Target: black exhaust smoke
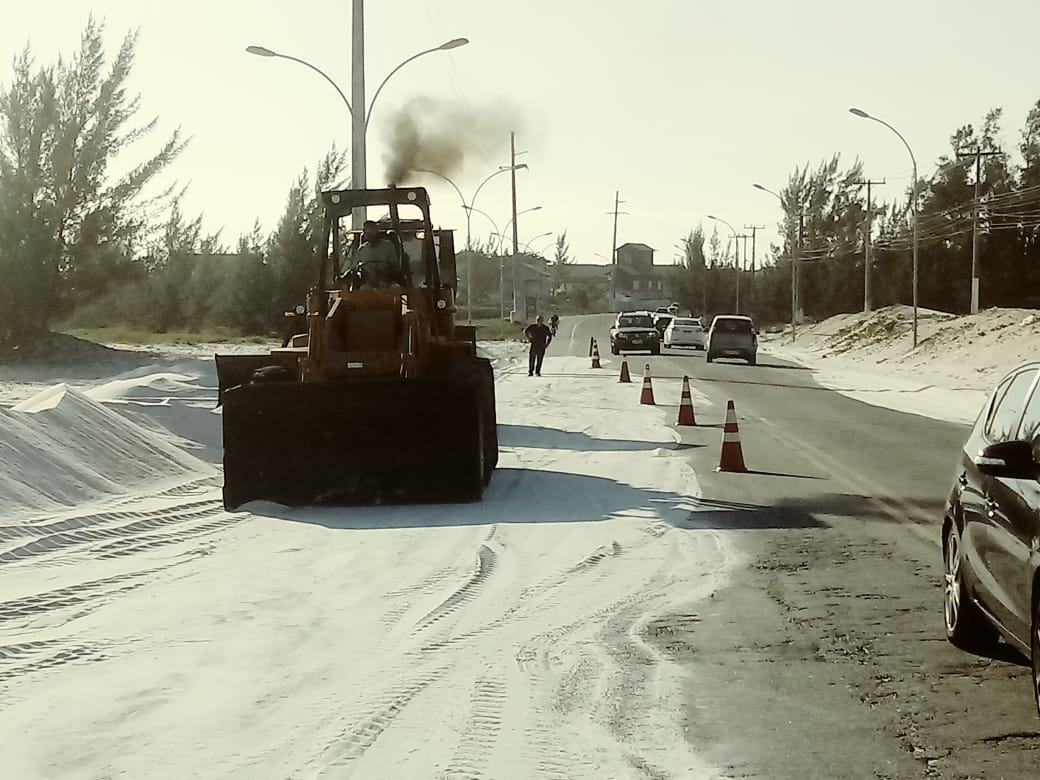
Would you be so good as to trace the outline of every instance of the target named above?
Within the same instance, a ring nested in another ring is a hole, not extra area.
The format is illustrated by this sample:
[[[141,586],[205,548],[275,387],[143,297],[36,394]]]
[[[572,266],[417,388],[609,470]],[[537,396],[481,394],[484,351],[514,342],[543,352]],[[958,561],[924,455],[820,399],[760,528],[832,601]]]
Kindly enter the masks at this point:
[[[450,178],[463,173],[468,165],[484,165],[496,159],[499,164],[507,164],[509,132],[519,130],[518,112],[504,104],[479,107],[458,101],[421,97],[411,101],[391,116],[387,123],[386,140],[389,152],[385,157],[387,182],[392,186],[405,184],[423,171],[431,171]]]

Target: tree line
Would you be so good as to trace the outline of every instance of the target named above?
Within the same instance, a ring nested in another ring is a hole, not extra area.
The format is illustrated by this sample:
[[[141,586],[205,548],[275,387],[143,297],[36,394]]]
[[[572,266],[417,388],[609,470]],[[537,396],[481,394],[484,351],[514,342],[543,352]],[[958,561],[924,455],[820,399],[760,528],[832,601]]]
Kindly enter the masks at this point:
[[[16,344],[57,326],[86,328],[118,324],[155,332],[192,331],[222,327],[243,334],[270,334],[280,330],[283,311],[303,301],[314,279],[322,249],[321,191],[341,187],[347,156],[334,148],[290,183],[283,214],[272,231],[266,235],[259,224],[230,244],[203,228],[202,218],[183,213],[183,189],[161,183],[187,143],[178,129],[126,173],[116,176],[126,156],[140,157],[157,120],[141,120],[141,99],[127,90],[137,43],[137,34],[127,34],[109,63],[103,45],[104,26],[90,17],[74,55],[53,65],[38,65],[28,46],[15,58],[10,84],[0,86],[0,275],[0,348]],[[511,259],[502,255],[491,236],[458,253],[460,297],[472,290],[475,316],[498,317],[501,298],[512,304]],[[558,264],[569,261],[566,233],[557,237],[555,252]],[[520,261],[543,260],[525,256]]]
[[[950,152],[941,156],[932,172],[911,183],[904,195],[886,204],[872,191],[870,240],[873,248],[869,274],[872,309],[912,301],[913,205],[917,208],[919,306],[958,314],[970,311],[974,224],[978,224],[977,266],[980,307],[1040,307],[1040,104],[1038,100],[1029,112],[1017,146],[1021,162],[1017,163],[1001,140],[1001,108],[990,110],[978,127],[967,123],[950,135]],[[868,214],[863,164],[857,159],[844,168],[837,153],[813,166],[797,166],[779,194],[784,217],[780,227],[782,244],[772,246],[760,268],[736,271],[731,243],[720,239],[717,229],[708,236],[702,225],[688,232],[679,245],[679,265],[673,280],[676,297],[687,308],[708,313],[734,310],[739,282],[741,309],[763,322],[786,322],[791,319],[792,259],[797,246],[800,308],[806,318],[817,320],[839,313],[863,310]]]
[[[0,89],[0,277],[0,346],[20,342],[61,323],[85,327],[125,323],[160,332],[223,325],[246,334],[277,331],[282,310],[302,301],[313,279],[321,237],[320,191],[337,185],[345,166],[345,155],[333,149],[290,185],[283,215],[270,235],[264,235],[258,223],[229,248],[218,233],[206,234],[201,220],[184,214],[181,205],[184,190],[160,181],[187,144],[178,129],[126,172],[116,176],[131,148],[137,159],[157,120],[140,121],[141,100],[127,90],[138,36],[127,34],[108,64],[103,45],[104,26],[90,17],[74,55],[53,65],[38,65],[28,46],[15,58],[11,82]]]

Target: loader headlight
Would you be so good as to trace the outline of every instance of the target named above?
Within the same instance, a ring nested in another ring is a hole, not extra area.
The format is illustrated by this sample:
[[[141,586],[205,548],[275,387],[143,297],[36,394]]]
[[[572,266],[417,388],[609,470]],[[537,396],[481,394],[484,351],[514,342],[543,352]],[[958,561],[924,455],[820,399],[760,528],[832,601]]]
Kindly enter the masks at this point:
[[[439,299],[436,304],[438,309],[445,309],[447,305],[446,303],[443,299]]]

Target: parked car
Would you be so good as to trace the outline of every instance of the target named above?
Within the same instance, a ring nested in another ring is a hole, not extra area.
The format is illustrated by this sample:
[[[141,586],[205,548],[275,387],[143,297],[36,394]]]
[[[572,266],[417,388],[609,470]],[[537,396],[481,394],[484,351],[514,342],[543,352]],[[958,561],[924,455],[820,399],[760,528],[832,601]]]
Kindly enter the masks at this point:
[[[664,331],[663,346],[669,348],[691,347],[695,349],[704,350],[707,334],[699,319],[691,318],[675,317]]]
[[[663,340],[665,330],[674,318],[674,315],[663,313],[658,313],[653,316],[653,324]]]
[[[743,359],[750,365],[755,365],[757,361],[757,332],[751,317],[736,315],[718,315],[713,320],[708,332],[706,347],[706,363],[720,357],[735,357]]]
[[[620,312],[610,330],[610,345],[612,354],[617,355],[622,352],[643,351],[648,351],[652,354],[660,354],[660,335],[654,326],[652,316],[648,311]]]
[[[942,540],[945,573],[944,608],[946,637],[962,649],[984,651],[1001,637],[1031,660],[1034,702],[1040,715],[1040,513],[1040,364],[1039,358],[1014,367],[997,384],[964,443],[943,517]]]

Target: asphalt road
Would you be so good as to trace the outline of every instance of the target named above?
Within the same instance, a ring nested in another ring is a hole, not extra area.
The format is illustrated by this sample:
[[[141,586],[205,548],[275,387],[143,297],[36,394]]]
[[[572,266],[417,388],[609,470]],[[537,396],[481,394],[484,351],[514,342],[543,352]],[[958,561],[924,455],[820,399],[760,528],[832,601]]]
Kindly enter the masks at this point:
[[[696,411],[698,426],[678,428],[683,442],[677,446],[696,471],[704,507],[689,517],[687,531],[724,530],[749,557],[744,569],[709,602],[651,626],[651,635],[675,656],[690,660],[691,678],[686,716],[690,741],[734,778],[1034,778],[1040,775],[1040,725],[1033,706],[1026,662],[1010,650],[991,658],[966,654],[948,644],[943,635],[940,517],[966,428],[861,403],[815,385],[809,371],[761,352],[755,368],[735,360],[706,364],[702,352],[626,356],[633,381],[639,383],[646,363],[654,377],[689,378],[714,406]],[[590,336],[598,339],[604,372],[618,373],[621,357],[610,356],[608,332],[611,315],[565,318],[548,354],[588,355]],[[717,473],[727,400],[734,400],[748,473]],[[679,398],[666,398],[655,388],[656,401],[676,416]]]

